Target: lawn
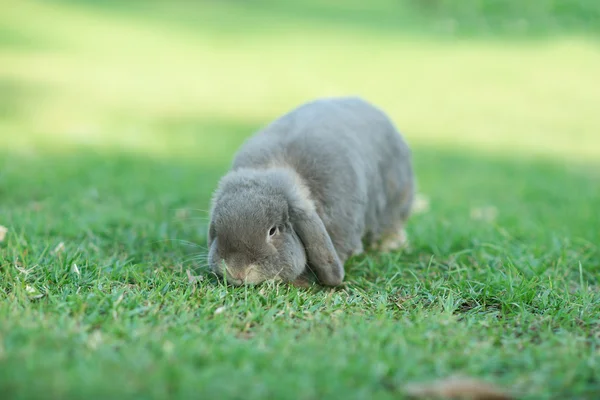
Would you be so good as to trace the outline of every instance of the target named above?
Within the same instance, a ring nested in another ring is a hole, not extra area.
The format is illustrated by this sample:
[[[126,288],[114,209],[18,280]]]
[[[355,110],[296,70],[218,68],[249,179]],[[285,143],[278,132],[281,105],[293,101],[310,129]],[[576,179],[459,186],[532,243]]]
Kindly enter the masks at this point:
[[[205,399],[403,399],[405,384],[460,374],[496,383],[528,399],[591,399],[600,397],[600,115],[600,58],[597,37],[570,30],[532,35],[450,33],[462,14],[421,29],[407,9],[386,0],[335,2],[256,2],[100,2],[23,0],[0,12],[0,225],[8,229],[0,245],[0,398],[5,399]],[[312,97],[357,94],[385,108],[412,146],[420,194],[419,208],[407,226],[411,248],[395,254],[365,254],[348,261],[345,287],[303,289],[280,284],[233,288],[217,282],[206,269],[205,236],[210,195],[243,139],[274,118]],[[337,15],[335,5],[345,4],[344,13]]]

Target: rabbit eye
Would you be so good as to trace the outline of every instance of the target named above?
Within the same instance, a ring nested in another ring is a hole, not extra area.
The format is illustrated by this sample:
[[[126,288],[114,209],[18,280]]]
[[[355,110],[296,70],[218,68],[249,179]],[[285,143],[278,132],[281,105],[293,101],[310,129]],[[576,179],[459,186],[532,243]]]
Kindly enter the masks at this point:
[[[269,236],[271,237],[275,235],[278,231],[278,227],[276,226],[274,226],[270,228],[269,232]]]

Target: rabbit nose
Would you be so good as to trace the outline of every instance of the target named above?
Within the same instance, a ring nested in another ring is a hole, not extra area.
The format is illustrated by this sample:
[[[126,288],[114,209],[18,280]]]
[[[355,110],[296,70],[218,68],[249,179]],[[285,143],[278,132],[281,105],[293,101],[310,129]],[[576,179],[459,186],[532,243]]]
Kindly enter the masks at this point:
[[[246,272],[244,268],[234,268],[230,266],[230,264],[225,267],[224,268],[223,272],[233,281],[239,282],[243,282],[245,280],[246,276]]]
[[[252,264],[242,269],[228,272],[231,278],[239,282],[242,282],[248,284],[256,284],[264,281],[264,277],[262,275],[258,270],[256,265]]]

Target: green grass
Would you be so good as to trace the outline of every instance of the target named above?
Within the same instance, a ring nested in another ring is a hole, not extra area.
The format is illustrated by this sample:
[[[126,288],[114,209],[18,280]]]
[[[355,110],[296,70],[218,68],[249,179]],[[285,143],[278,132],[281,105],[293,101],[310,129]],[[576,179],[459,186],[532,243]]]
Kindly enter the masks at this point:
[[[175,3],[132,3],[20,2],[0,13],[0,222],[9,232],[0,246],[0,391],[2,399],[189,398],[264,399],[402,399],[404,384],[460,373],[508,386],[530,399],[592,399],[600,395],[600,212],[600,90],[600,57],[595,39],[557,31],[553,38],[514,40],[500,37],[434,38],[411,33],[389,20],[377,27],[391,3],[381,0],[362,10],[359,2],[350,2],[344,18],[334,16],[334,1],[322,7],[316,2],[253,8],[237,2]],[[204,249],[208,200],[220,176],[225,173],[237,146],[257,128],[299,103],[321,95],[359,94],[386,108],[413,147],[420,192],[429,200],[430,208],[412,217],[409,226],[410,251],[390,255],[368,254],[348,262],[346,287],[335,290],[269,284],[237,289],[222,285],[206,271]]]

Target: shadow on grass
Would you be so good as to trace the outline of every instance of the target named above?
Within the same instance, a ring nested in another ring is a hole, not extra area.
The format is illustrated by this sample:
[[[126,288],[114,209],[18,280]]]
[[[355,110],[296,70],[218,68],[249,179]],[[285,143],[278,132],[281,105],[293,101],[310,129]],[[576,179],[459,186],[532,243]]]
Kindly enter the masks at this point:
[[[68,247],[97,260],[108,259],[148,265],[187,265],[191,262],[193,268],[202,268],[210,196],[221,175],[225,173],[235,149],[257,125],[204,120],[156,125],[169,134],[169,140],[178,143],[186,152],[179,155],[176,147],[171,154],[158,159],[146,154],[114,150],[99,152],[86,147],[55,155],[43,153],[29,155],[0,153],[0,223],[10,229],[5,262],[17,256],[20,249],[29,248],[31,257],[46,253],[62,242]],[[408,225],[412,251],[404,254],[359,257],[348,264],[350,281],[379,281],[416,271],[430,277],[451,273],[456,267],[483,268],[504,267],[512,262],[530,276],[556,265],[564,266],[566,274],[579,276],[579,262],[583,265],[584,278],[596,283],[600,272],[600,253],[595,241],[600,235],[600,192],[597,177],[584,168],[554,164],[548,161],[513,159],[416,144],[413,149],[419,188],[429,205],[424,212],[414,215]],[[233,132],[229,135],[209,136],[214,131]]]

